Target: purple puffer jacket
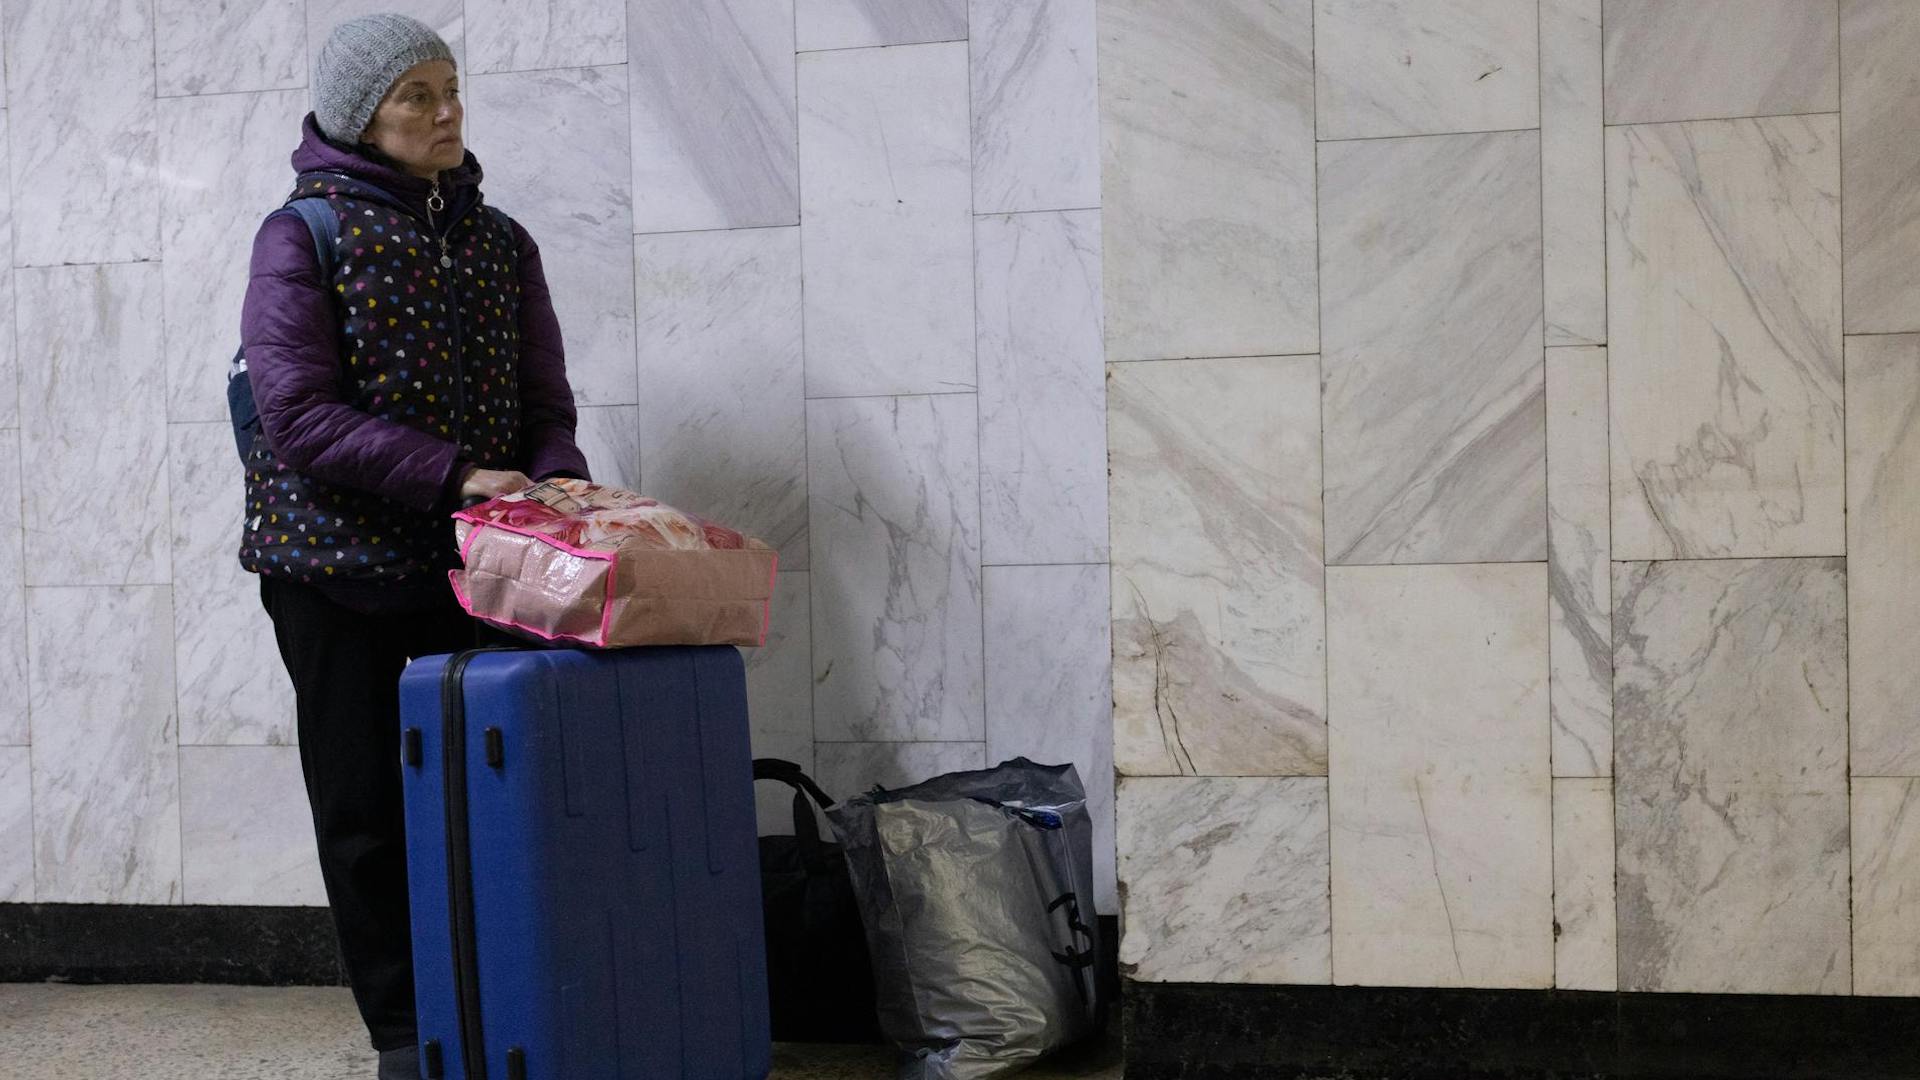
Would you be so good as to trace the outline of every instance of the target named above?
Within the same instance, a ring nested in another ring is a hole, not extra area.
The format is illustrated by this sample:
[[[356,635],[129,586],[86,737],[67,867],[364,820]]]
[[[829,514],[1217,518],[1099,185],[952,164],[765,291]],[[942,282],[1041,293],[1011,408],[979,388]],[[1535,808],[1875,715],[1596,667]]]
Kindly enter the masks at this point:
[[[340,314],[333,297],[317,281],[311,236],[299,218],[284,214],[268,221],[256,238],[241,324],[248,368],[263,425],[282,460],[299,471],[328,482],[372,492],[423,511],[438,507],[465,467],[453,442],[354,410],[341,400]],[[575,444],[576,411],[566,377],[562,341],[535,242],[516,221],[521,286],[519,379],[522,410],[520,441],[526,452],[524,471],[535,480],[558,472],[587,476],[587,463]],[[310,114],[291,162],[296,174],[324,170],[362,179],[401,199],[424,222],[431,182],[366,160],[325,141]],[[477,196],[483,172],[470,151],[463,166],[446,174],[444,217],[462,212]],[[275,345],[292,339],[304,343],[296,349]]]

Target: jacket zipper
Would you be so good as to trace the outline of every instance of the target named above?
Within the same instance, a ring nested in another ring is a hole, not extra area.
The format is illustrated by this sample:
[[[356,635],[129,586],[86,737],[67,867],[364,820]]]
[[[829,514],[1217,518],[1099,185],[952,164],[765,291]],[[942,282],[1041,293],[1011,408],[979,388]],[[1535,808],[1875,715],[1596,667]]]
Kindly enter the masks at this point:
[[[466,452],[463,425],[465,414],[466,365],[461,346],[457,285],[453,275],[454,263],[449,246],[449,235],[472,210],[471,206],[459,217],[448,223],[444,231],[439,229],[434,220],[435,211],[445,210],[445,201],[441,194],[438,177],[433,180],[427,203],[429,232],[436,238],[440,250],[439,265],[447,280],[448,318],[450,329],[449,345],[456,369],[454,388],[454,441],[462,453]]]

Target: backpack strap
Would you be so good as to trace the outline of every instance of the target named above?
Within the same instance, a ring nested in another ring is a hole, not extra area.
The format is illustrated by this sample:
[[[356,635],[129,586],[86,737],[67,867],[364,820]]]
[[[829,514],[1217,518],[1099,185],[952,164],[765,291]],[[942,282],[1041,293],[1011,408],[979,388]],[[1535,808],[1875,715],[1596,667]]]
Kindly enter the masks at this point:
[[[305,196],[290,200],[282,209],[290,209],[303,219],[311,234],[323,283],[332,278],[340,222],[324,196]]]

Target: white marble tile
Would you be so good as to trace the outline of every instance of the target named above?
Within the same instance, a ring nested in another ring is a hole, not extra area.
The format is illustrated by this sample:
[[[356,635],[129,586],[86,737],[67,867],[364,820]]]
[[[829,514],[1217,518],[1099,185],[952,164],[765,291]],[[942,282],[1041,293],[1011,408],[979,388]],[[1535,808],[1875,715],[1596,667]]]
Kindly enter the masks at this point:
[[[1607,133],[1609,359],[1611,387],[1613,558],[1622,560],[1833,555],[1844,552],[1837,119],[1817,115],[1610,128]]]
[[[626,35],[627,1],[621,0],[465,0],[467,42],[472,74],[626,64],[628,56]]]
[[[1096,0],[1055,0],[1046,4],[1026,0],[970,0],[974,212],[980,214],[1097,207],[1100,203],[1099,113],[1096,80]]]
[[[1838,558],[1619,563],[1614,566],[1619,987],[1628,991],[1739,993],[1846,993],[1849,989],[1847,712],[1844,560]]]
[[[969,37],[968,0],[795,0],[795,16],[798,29],[797,47],[801,50],[845,49],[933,42],[962,41]]]
[[[1321,550],[1318,369],[1313,357],[1168,361],[1109,366],[1109,451],[1112,474],[1112,580],[1116,765],[1127,775],[1325,775],[1324,565]]]
[[[1327,780],[1320,778],[1127,778],[1120,783],[1118,816],[1120,871],[1126,895],[1120,956],[1123,971],[1135,980],[1197,983],[1324,984],[1331,980]]]
[[[1914,664],[1913,643],[1920,638],[1920,422],[1920,335],[1848,337],[1845,342],[1846,382],[1847,495],[1851,767],[1853,775],[1920,776],[1920,731],[1914,723],[1914,703],[1920,700],[1920,664]]]
[[[0,429],[0,746],[20,746],[29,743],[27,700],[27,647],[23,553],[20,436],[18,430]]]
[[[1914,139],[1915,117],[1920,115],[1920,5],[1908,0],[1841,0],[1841,120],[1845,314],[1847,333],[1920,332],[1920,262],[1913,255],[1920,247],[1920,199],[1916,199],[1914,177],[1920,174],[1920,139]]]
[[[816,779],[831,798],[842,801],[868,792],[876,785],[888,788],[906,787],[949,772],[988,768],[984,742],[886,742],[864,743],[821,742],[815,744]]]
[[[312,822],[297,747],[191,747],[180,750],[180,808],[182,835],[184,903],[204,904],[324,906],[327,902],[318,862]]]
[[[1503,562],[1543,560],[1547,549],[1541,306],[1539,137],[1534,131],[1327,143],[1319,148],[1327,537],[1330,564]]]
[[[1546,567],[1524,565],[1329,568],[1329,734],[1334,982],[1343,984],[1544,988],[1553,983],[1554,955]]]
[[[1623,124],[1834,111],[1839,107],[1837,19],[1833,0],[1604,0],[1606,123]]]
[[[1602,347],[1567,347],[1546,349],[1547,443],[1552,738],[1555,776],[1607,777],[1612,771],[1612,667],[1606,350]]]
[[[1547,345],[1600,344],[1606,341],[1605,226],[1601,0],[1540,0],[1540,100],[1545,331]]]
[[[811,566],[815,730],[822,739],[841,741],[900,740],[977,741],[984,737],[984,711],[976,411],[971,394],[809,402],[810,536],[824,557]]]
[[[19,422],[17,404],[18,395],[15,338],[13,231],[11,183],[0,184],[0,428],[16,428]],[[0,108],[0,178],[9,178],[9,113]]]
[[[976,220],[977,344],[980,386],[983,553],[988,564],[1105,562],[1108,550],[1107,475],[1103,450],[1106,432],[1098,210],[985,217]]]
[[[384,12],[397,12],[421,21],[441,36],[455,56],[457,65],[464,73],[467,69],[464,23],[464,0],[306,0],[306,38],[309,79],[312,65],[333,29],[340,23],[369,14]]]
[[[795,142],[794,12],[791,0],[712,0],[701,5],[702,19],[687,19],[685,0],[630,0],[627,11],[632,124],[634,215],[637,232],[790,225],[798,222],[798,178]]]
[[[214,421],[226,418],[225,387],[226,362],[240,345],[240,318],[253,242],[264,217],[281,205],[293,183],[289,155],[299,141],[301,121],[311,107],[307,90],[294,90],[167,99],[159,102],[161,238],[168,418],[175,421]]]
[[[1553,782],[1553,830],[1555,986],[1562,989],[1612,991],[1617,988],[1617,952],[1616,945],[1614,803],[1611,780],[1604,778],[1556,778]]]
[[[966,44],[948,43],[897,48],[808,54],[799,57],[800,145],[804,231],[806,386],[810,397],[969,391],[975,387],[972,226]]]
[[[29,593],[30,703],[33,715],[33,802],[37,902],[175,904],[181,901],[181,852],[173,671],[173,620],[169,588],[36,588]]]
[[[155,0],[157,93],[163,97],[304,88],[307,84],[305,6],[302,0],[258,0],[212,3],[203,0]]]
[[[1855,778],[1852,782],[1852,910],[1854,970],[1853,992],[1860,995],[1920,996],[1920,778]]]
[[[1108,567],[1102,565],[991,567],[985,569],[986,742],[988,759],[997,762],[1021,755],[1045,764],[1074,763],[1086,790],[1093,824],[1096,907],[1101,913],[1117,913],[1114,856],[1114,786]]]
[[[779,550],[782,570],[808,567],[805,401],[801,324],[800,229],[778,228],[645,236],[636,239],[641,452],[648,494],[758,536]]]
[[[776,577],[767,643],[757,648],[742,650],[746,661],[750,723],[754,756],[790,759],[811,773],[814,763],[811,688],[810,576],[805,572],[791,572],[783,565]],[[758,784],[757,791],[763,832],[791,833],[791,790],[777,784]]]
[[[473,110],[468,133],[475,154],[487,164],[487,199],[525,227],[537,245],[565,343],[567,375],[577,402],[586,405],[630,404],[638,401],[634,355],[634,283],[632,275],[632,217],[626,68],[617,66],[475,76],[464,81]]]
[[[639,406],[597,406],[579,408],[575,442],[585,455],[594,481],[642,492]]]
[[[27,266],[157,259],[160,253],[152,179],[156,162],[154,33],[151,0],[9,0],[0,16],[4,23],[4,54],[9,112],[14,261]]]
[[[272,624],[260,604],[258,578],[240,567],[237,556],[243,516],[242,473],[228,423],[174,424],[169,427],[168,460],[172,500],[173,601],[179,740],[184,745],[292,745],[295,741],[293,692],[275,641]]]
[[[153,585],[169,581],[165,384],[160,345],[161,269],[157,264],[25,268],[16,274],[22,398],[23,476],[37,479],[25,492],[25,579],[29,585]],[[220,356],[206,358],[218,367]]]
[[[1316,251],[1311,0],[1223,0],[1203,5],[1170,5],[1158,0],[1103,0],[1097,3],[1107,359],[1114,361],[1191,357],[1306,354],[1319,349]]]
[[[31,903],[34,898],[33,839],[31,769],[31,751],[25,747],[0,747],[0,903]]]
[[[1539,47],[1535,0],[1315,0],[1314,26],[1319,138],[1330,140],[1528,128],[1539,125]]]

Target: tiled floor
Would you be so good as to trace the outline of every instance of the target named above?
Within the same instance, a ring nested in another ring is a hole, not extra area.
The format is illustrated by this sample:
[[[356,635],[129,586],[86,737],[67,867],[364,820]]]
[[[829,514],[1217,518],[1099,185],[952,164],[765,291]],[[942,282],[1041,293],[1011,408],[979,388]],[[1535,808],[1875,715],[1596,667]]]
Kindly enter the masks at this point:
[[[371,1080],[375,1069],[349,994],[344,989],[201,986],[82,986],[0,984],[0,1080]],[[776,1046],[775,1080],[888,1080],[891,1055],[880,1047]],[[1097,1046],[1023,1075],[1031,1080],[1120,1080],[1117,1049]]]

